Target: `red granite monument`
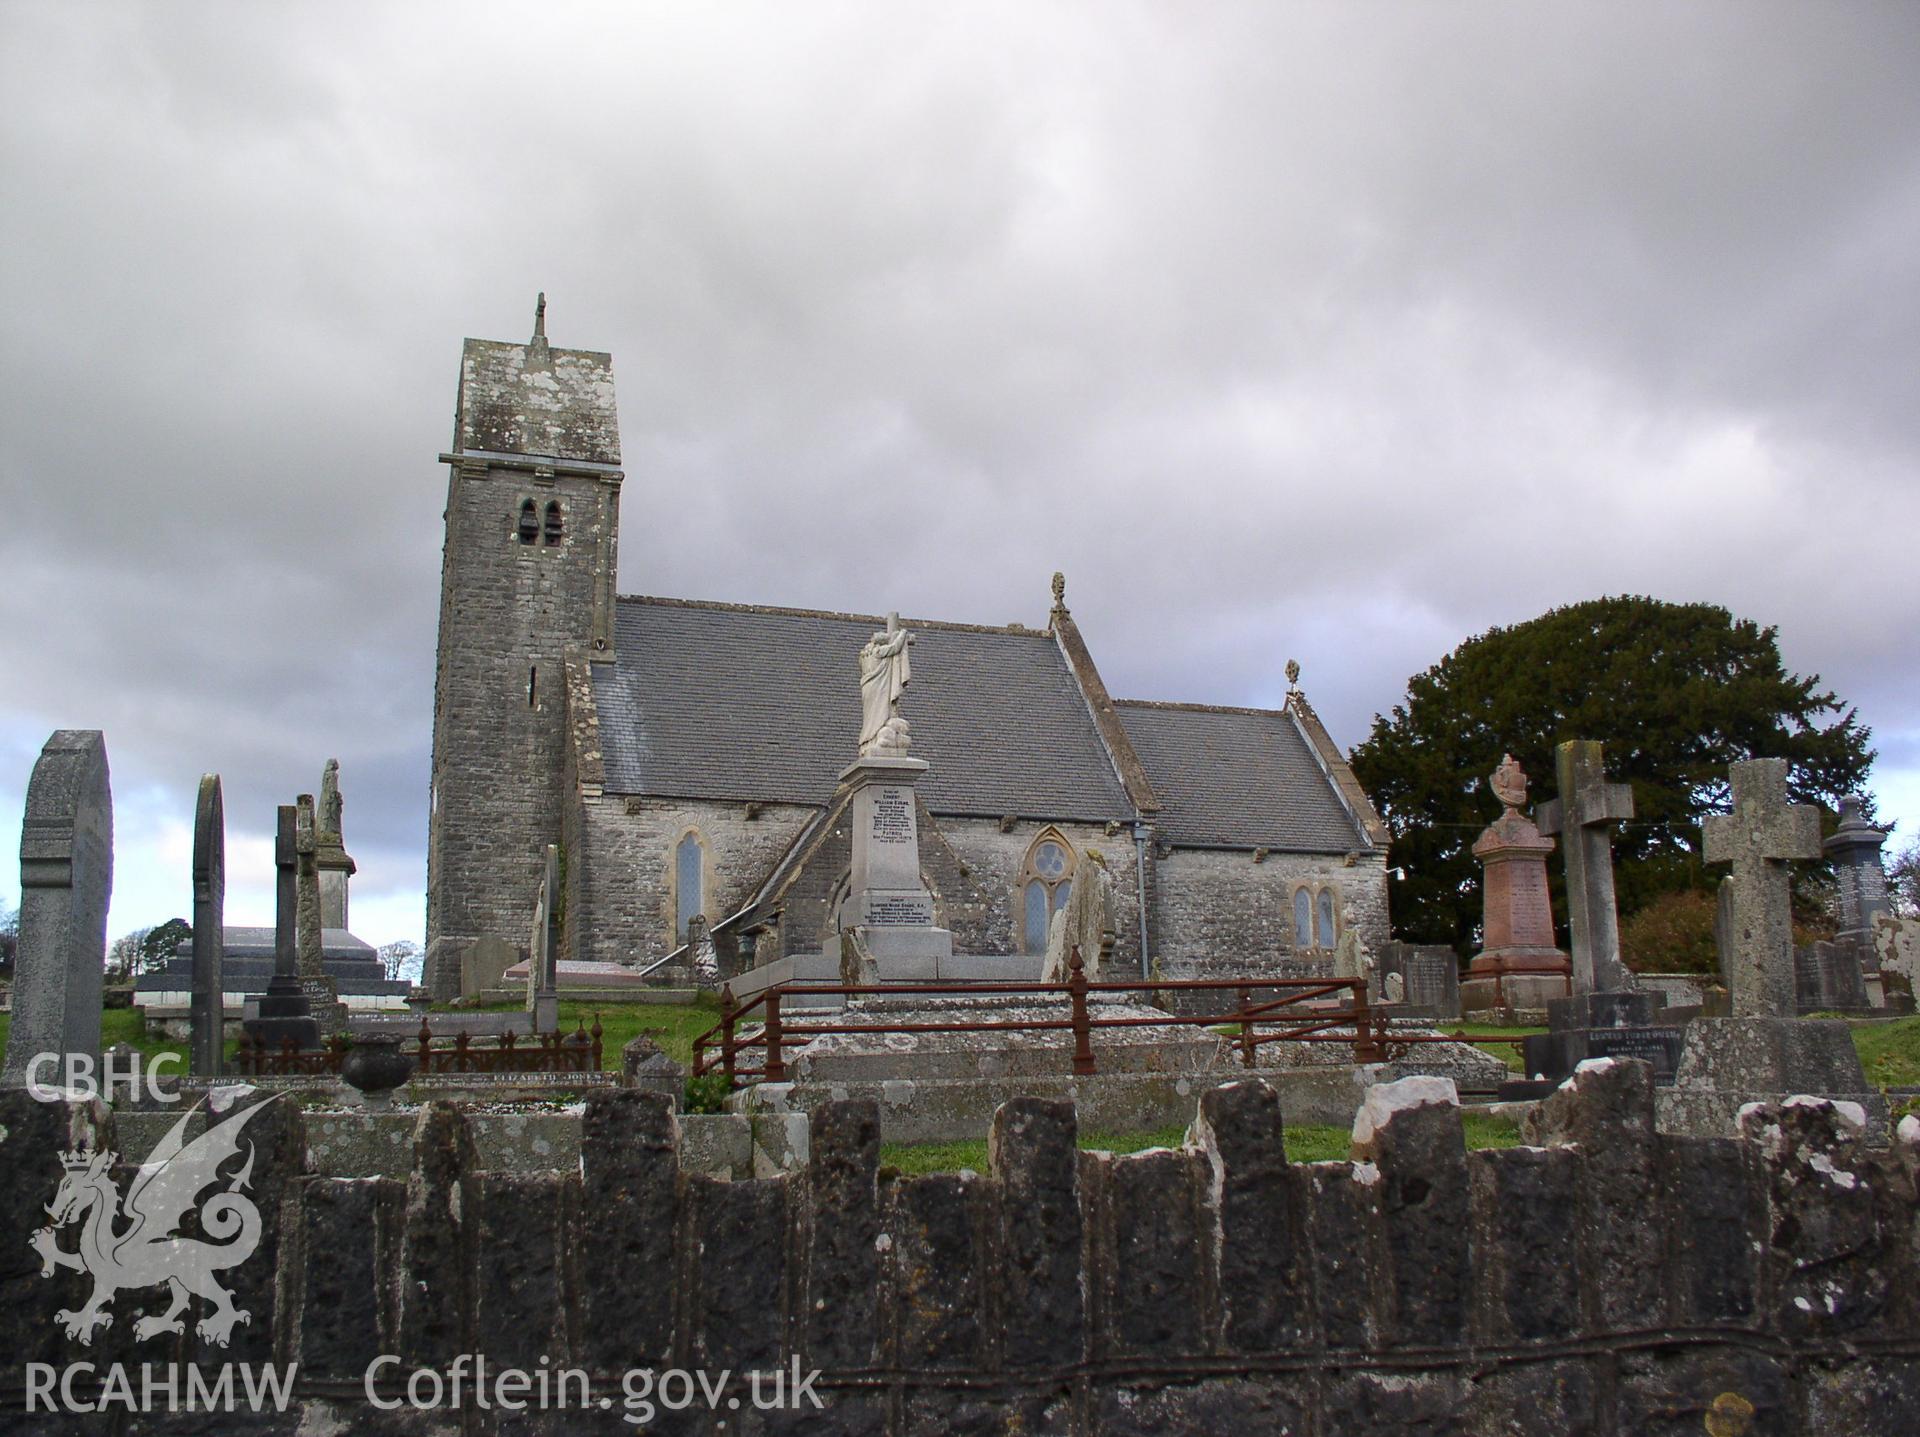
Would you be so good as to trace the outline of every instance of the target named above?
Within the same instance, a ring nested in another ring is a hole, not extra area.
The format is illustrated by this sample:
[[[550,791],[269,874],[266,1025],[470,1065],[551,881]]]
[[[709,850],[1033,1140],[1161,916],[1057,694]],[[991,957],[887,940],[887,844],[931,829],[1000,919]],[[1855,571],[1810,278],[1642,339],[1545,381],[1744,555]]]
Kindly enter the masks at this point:
[[[1556,945],[1545,861],[1556,845],[1523,812],[1528,778],[1511,755],[1505,755],[1489,782],[1503,812],[1477,839],[1471,850],[1483,865],[1484,922],[1482,951],[1473,960],[1461,988],[1462,1010],[1514,1009],[1543,1010],[1549,1000],[1568,996],[1571,970],[1570,956]]]

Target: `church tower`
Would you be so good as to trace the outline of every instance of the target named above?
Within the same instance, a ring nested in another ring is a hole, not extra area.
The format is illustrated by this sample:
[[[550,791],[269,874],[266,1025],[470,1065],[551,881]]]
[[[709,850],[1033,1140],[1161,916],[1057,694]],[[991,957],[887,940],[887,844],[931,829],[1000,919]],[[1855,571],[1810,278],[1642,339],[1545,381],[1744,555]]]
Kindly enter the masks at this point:
[[[467,339],[463,349],[452,450],[439,457],[449,468],[435,685],[427,911],[428,973],[440,990],[457,989],[460,955],[477,938],[493,935],[520,947],[527,942],[546,844],[561,842],[566,715],[565,661],[612,661],[620,453],[611,358],[607,353],[549,348],[540,296],[532,339],[525,344]]]

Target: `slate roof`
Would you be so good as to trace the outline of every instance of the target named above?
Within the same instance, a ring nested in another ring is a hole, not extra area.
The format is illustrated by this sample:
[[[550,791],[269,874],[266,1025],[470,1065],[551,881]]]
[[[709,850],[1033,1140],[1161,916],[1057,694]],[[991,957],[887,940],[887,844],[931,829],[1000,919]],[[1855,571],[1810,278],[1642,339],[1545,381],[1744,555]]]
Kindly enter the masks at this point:
[[[853,756],[860,724],[857,652],[885,619],[842,614],[623,596],[616,609],[617,664],[591,666],[608,793],[824,804]],[[1053,635],[1043,631],[987,628],[902,619],[915,636],[912,682],[900,709],[912,726],[912,754],[933,764],[919,791],[933,813],[1090,821],[1129,820],[1135,815]]]
[[[1190,846],[1268,847],[1278,851],[1339,853],[1371,847],[1343,805],[1292,718],[1284,711],[1122,701],[1117,703],[1121,721],[1162,803],[1158,824],[1171,843]]]

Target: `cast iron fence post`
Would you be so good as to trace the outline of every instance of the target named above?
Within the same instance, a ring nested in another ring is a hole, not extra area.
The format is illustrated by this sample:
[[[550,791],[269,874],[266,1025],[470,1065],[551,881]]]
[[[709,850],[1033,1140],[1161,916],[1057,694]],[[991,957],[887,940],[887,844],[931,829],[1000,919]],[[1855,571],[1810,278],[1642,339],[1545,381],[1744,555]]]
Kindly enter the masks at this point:
[[[766,1080],[770,1082],[784,1082],[786,1076],[781,1047],[782,1041],[782,1029],[780,1007],[780,992],[777,987],[768,990],[766,994],[766,1014],[764,1032],[766,1055],[764,1067]]]
[[[1080,951],[1077,945],[1071,951],[1067,984],[1072,1006],[1072,1028],[1074,1039],[1073,1072],[1075,1076],[1090,1076],[1096,1072],[1095,1060],[1090,1044],[1090,1026],[1087,1005],[1088,984]]]

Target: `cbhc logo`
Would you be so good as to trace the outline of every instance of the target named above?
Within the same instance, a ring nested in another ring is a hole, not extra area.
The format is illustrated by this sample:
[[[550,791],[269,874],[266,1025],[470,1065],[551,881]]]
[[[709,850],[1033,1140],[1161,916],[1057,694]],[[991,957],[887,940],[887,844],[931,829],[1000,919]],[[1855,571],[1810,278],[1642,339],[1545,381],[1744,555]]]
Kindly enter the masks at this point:
[[[41,1052],[29,1062],[26,1073],[28,1093],[38,1101],[51,1102],[79,1097],[84,1100],[99,1097],[111,1102],[117,1087],[137,1100],[143,1081],[150,1100],[163,1104],[179,1101],[178,1092],[164,1092],[158,1085],[164,1069],[170,1066],[184,1067],[184,1059],[178,1053],[164,1052],[149,1058],[143,1070],[138,1054],[121,1055],[110,1052],[98,1064],[90,1054]],[[60,1070],[62,1087],[47,1086],[41,1075],[50,1067]],[[96,1066],[101,1077],[96,1082]]]

